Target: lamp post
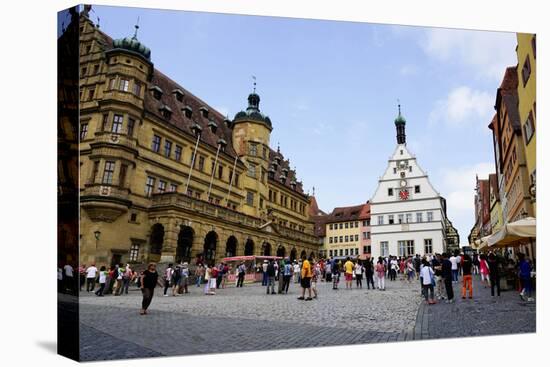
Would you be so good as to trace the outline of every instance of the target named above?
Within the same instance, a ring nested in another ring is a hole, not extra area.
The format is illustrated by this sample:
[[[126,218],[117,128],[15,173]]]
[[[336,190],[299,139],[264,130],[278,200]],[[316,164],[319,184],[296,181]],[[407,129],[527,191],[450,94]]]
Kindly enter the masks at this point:
[[[94,259],[94,263],[96,263],[96,258],[97,254],[98,244],[100,238],[101,232],[98,230],[97,229],[94,233],[95,239],[96,239],[95,246]]]

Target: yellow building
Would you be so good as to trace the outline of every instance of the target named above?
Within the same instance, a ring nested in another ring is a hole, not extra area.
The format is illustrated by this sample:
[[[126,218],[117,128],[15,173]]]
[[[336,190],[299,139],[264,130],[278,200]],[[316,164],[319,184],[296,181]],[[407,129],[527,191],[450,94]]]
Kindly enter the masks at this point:
[[[535,195],[536,187],[536,34],[517,33],[517,50],[518,65],[517,69],[518,77],[518,85],[517,89],[519,104],[519,114],[523,138],[523,143],[525,147],[525,159],[530,181],[530,188],[532,203],[532,211],[536,216],[536,199]]]
[[[80,17],[80,234],[80,262],[85,263],[111,264],[128,261],[138,263],[153,261],[163,262],[204,260],[210,262],[233,255],[275,255],[295,257],[318,253],[319,246],[309,214],[309,198],[281,151],[270,149],[271,120],[259,111],[260,96],[254,92],[249,95],[247,108],[230,120],[155,68],[151,58],[151,51],[137,39],[138,26],[133,36],[114,40],[99,30],[84,11]]]
[[[327,257],[342,256],[357,256],[363,253],[361,246],[361,215],[363,208],[366,204],[356,206],[335,208],[330,214],[325,217],[325,235],[323,252]]]

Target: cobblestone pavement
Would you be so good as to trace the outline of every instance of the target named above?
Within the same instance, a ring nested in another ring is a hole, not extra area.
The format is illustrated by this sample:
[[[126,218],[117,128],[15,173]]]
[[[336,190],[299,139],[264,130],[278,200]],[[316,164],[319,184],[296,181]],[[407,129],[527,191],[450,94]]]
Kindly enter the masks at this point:
[[[116,358],[148,357],[158,355],[181,355],[295,348],[399,341],[412,339],[420,299],[417,283],[387,282],[387,291],[359,289],[333,291],[330,285],[319,283],[319,298],[310,302],[297,300],[299,287],[293,283],[288,295],[265,295],[265,288],[258,285],[247,285],[243,288],[230,287],[217,291],[216,296],[205,296],[199,288],[191,286],[189,295],[162,297],[162,289],[158,288],[147,316],[139,316],[141,293],[137,290],[131,290],[129,295],[97,297],[91,293],[82,292],[80,300],[81,348],[82,360],[102,360]]]
[[[490,288],[484,288],[478,276],[474,276],[473,287],[474,292],[473,299],[461,299],[461,282],[454,285],[455,303],[451,304],[441,303],[428,306],[424,304],[420,306],[414,332],[414,339],[454,338],[455,337],[501,335],[514,333],[536,333],[536,302],[526,302],[521,300],[517,291],[502,291],[500,297],[491,297]]]

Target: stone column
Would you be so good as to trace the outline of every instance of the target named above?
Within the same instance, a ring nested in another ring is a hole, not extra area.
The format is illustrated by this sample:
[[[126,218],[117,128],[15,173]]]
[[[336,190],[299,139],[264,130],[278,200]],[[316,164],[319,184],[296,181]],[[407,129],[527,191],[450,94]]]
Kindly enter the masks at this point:
[[[164,240],[161,254],[160,263],[172,263],[175,261],[175,257],[177,244],[177,240],[179,232],[179,227],[176,227],[176,222],[174,218],[161,218],[160,222],[164,228]]]

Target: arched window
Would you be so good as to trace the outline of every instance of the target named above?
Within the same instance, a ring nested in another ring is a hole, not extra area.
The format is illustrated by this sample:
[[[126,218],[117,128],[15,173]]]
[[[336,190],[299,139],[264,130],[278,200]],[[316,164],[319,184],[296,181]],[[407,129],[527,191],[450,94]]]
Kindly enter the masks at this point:
[[[192,245],[193,244],[194,232],[192,228],[188,226],[181,225],[178,237],[176,253],[176,262],[190,261]]]
[[[217,245],[218,237],[216,233],[217,232],[211,231],[205,236],[204,247],[203,256],[205,261],[209,263],[215,260],[215,254]]]
[[[237,240],[235,236],[231,236],[227,239],[226,246],[226,257],[232,257],[237,255]]]
[[[252,239],[247,239],[246,243],[245,244],[245,248],[244,255],[246,256],[250,256],[254,255],[254,243]]]
[[[162,250],[164,239],[164,228],[162,224],[158,223],[157,223],[152,226],[151,230],[150,241],[150,250],[151,254],[156,254],[160,255]]]

